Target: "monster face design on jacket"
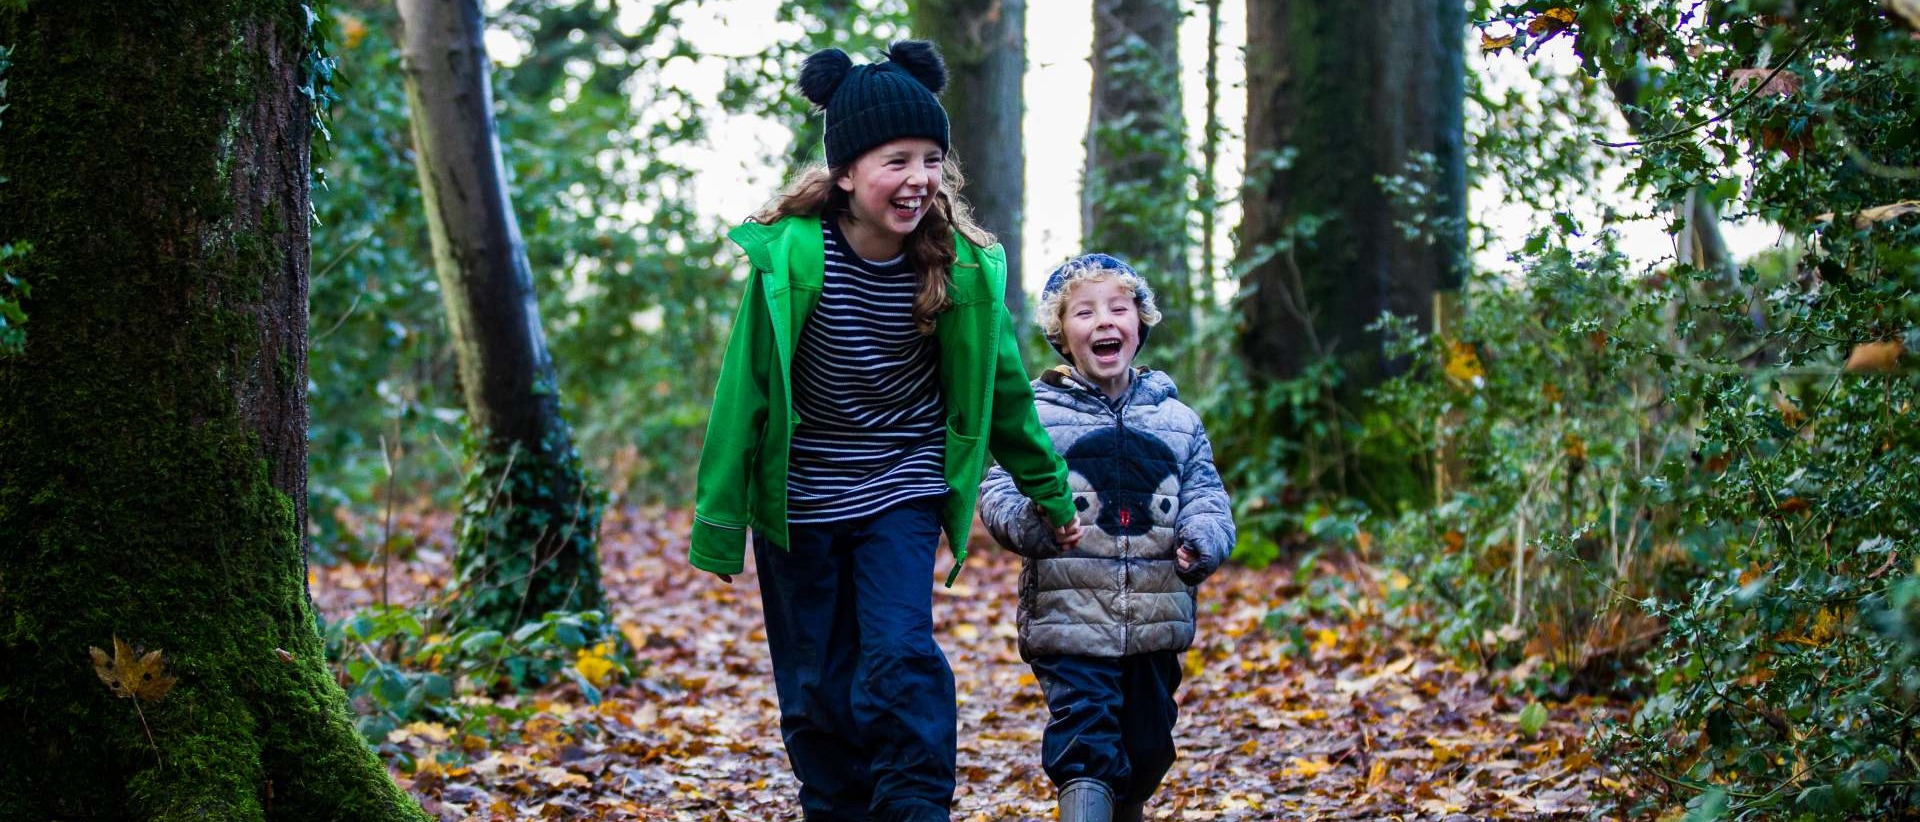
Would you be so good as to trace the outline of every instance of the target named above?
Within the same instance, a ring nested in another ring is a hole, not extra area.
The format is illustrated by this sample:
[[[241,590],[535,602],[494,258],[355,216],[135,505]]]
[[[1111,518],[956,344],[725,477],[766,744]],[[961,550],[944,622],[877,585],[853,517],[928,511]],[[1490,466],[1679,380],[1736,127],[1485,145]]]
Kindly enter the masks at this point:
[[[1111,539],[1147,536],[1155,527],[1172,529],[1178,515],[1178,458],[1162,440],[1150,433],[1120,425],[1098,428],[1075,441],[1065,453],[1070,469],[1070,478],[1083,519]]]

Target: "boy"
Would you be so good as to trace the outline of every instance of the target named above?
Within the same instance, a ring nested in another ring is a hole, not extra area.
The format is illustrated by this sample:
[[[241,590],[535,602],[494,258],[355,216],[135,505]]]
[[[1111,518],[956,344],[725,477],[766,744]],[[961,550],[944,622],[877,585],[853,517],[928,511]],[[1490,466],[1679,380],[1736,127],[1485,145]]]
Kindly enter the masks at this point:
[[[1180,652],[1192,645],[1197,585],[1217,569],[1236,541],[1230,510],[1200,418],[1178,399],[1174,382],[1164,373],[1134,366],[1133,359],[1160,315],[1147,283],[1125,263],[1107,254],[1088,254],[1067,262],[1050,275],[1037,313],[1048,340],[1067,362],[1032,382],[1040,418],[1067,465],[1083,532],[1077,545],[1062,549],[1039,509],[1018,491],[1011,476],[996,467],[982,485],[981,518],[998,542],[1024,557],[1019,608],[1019,649],[1044,689],[1051,716],[1043,741],[1043,767],[1058,788],[1060,822],[1137,820],[1176,756],[1171,732],[1178,712],[1172,695],[1181,679]]]

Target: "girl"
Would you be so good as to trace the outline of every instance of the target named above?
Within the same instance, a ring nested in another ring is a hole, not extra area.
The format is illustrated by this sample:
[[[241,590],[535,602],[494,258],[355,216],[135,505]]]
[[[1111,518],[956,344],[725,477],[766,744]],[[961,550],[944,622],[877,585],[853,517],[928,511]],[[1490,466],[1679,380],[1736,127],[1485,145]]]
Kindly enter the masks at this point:
[[[963,181],[948,159],[948,120],[935,95],[945,86],[945,67],[930,42],[905,40],[892,45],[886,62],[857,66],[837,48],[808,57],[798,80],[803,94],[825,113],[826,167],[805,171],[763,211],[730,233],[752,267],[723,362],[701,459],[689,561],[727,581],[742,570],[747,528],[751,529],[786,744],[807,820],[947,820],[955,785],[956,706],[952,673],[932,634],[930,577],[943,528],[955,559],[947,584],[959,573],[989,450],[1043,513],[1054,541],[1071,545],[1080,534],[1064,467],[1039,424],[1002,295],[1006,274],[1002,249],[974,223],[957,192]]]

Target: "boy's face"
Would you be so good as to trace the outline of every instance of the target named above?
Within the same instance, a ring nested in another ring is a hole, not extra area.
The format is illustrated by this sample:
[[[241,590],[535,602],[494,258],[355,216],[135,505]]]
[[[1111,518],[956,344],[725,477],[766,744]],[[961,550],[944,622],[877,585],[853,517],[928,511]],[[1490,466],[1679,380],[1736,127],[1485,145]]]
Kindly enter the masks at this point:
[[[854,224],[877,239],[897,244],[917,227],[926,214],[941,186],[945,153],[935,141],[924,138],[901,138],[882,144],[860,156],[845,175],[835,183],[849,194],[849,206]]]
[[[1067,349],[1080,373],[1104,387],[1124,387],[1139,344],[1139,316],[1133,291],[1115,278],[1109,276],[1074,284],[1064,304],[1061,331]]]

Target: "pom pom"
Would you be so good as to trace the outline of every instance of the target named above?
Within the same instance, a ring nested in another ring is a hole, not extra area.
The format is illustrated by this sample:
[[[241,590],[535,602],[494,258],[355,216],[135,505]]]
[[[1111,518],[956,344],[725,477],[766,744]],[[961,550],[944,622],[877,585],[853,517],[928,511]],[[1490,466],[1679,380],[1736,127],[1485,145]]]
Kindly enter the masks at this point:
[[[936,95],[942,92],[947,82],[947,71],[939,51],[932,42],[924,40],[905,40],[892,43],[888,55],[892,61]]]
[[[852,68],[851,58],[843,51],[835,47],[813,53],[804,61],[799,77],[799,88],[804,97],[818,107],[824,108]]]

